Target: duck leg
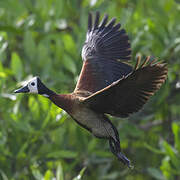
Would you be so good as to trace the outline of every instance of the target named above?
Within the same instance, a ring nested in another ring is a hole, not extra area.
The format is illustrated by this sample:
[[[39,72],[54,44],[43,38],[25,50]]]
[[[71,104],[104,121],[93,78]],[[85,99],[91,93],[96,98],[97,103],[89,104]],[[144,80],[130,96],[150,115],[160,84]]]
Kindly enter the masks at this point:
[[[110,149],[111,151],[118,159],[119,160],[124,164],[128,166],[129,168],[130,166],[130,161],[126,156],[122,154],[120,146],[120,142],[118,138],[118,140],[113,140],[115,139],[111,138],[109,140]]]

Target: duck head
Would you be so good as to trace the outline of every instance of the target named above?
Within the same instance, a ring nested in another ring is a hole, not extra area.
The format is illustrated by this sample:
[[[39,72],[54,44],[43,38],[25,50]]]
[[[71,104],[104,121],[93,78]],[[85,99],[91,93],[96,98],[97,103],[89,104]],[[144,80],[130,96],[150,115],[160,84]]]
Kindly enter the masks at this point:
[[[52,95],[56,93],[46,87],[42,82],[39,77],[35,77],[33,78],[24,86],[14,91],[14,93],[31,93],[38,94],[42,95],[46,97],[50,97]]]

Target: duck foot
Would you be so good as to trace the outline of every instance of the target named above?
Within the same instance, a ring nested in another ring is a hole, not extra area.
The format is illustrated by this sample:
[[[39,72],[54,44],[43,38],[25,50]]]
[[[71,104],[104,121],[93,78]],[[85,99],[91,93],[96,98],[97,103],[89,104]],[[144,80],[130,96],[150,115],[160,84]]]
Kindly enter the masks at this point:
[[[131,165],[130,160],[121,152],[120,143],[119,141],[115,141],[115,140],[111,138],[110,140],[109,138],[109,143],[111,152],[119,159],[117,160],[120,160],[123,164],[128,166],[129,168],[133,168]]]
[[[130,161],[125,155],[120,152],[119,151],[116,155],[118,159],[119,160],[125,165],[126,165],[130,168],[131,167],[130,162]]]

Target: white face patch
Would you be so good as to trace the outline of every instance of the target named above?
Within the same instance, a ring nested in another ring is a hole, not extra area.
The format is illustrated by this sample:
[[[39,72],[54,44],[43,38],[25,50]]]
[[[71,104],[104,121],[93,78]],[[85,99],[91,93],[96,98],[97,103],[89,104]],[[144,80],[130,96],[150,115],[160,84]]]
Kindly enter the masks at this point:
[[[29,89],[29,93],[33,93],[37,94],[38,92],[37,81],[37,77],[35,77],[29,81],[27,85]]]

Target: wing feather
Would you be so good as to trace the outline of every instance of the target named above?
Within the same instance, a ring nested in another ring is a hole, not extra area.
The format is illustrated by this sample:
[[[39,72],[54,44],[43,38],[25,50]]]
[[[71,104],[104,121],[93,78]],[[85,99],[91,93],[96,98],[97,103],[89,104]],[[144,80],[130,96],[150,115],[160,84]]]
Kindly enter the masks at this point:
[[[88,22],[88,29],[85,43],[82,49],[83,66],[76,87],[74,91],[76,93],[82,91],[88,92],[92,94],[97,91],[104,88],[109,85],[115,81],[132,72],[132,67],[126,63],[120,62],[120,60],[130,60],[131,56],[131,52],[129,40],[124,29],[120,29],[121,25],[120,23],[115,24],[116,22],[116,18],[112,18],[108,23],[108,15],[104,15],[103,20],[99,23],[100,19],[100,15],[98,11],[93,22],[92,13],[89,13]]]
[[[82,50],[82,56],[83,60],[87,60],[95,58],[106,58],[103,53],[106,52],[106,54],[109,54],[110,60],[118,60],[116,59],[123,60],[130,60],[131,56],[130,46],[128,36],[127,37],[126,32],[124,29],[120,29],[121,25],[120,23],[115,24],[116,20],[116,18],[112,18],[107,24],[108,19],[108,15],[105,15],[100,24],[99,26],[99,22],[100,16],[99,12],[97,12],[95,18],[94,24],[93,25],[92,15],[90,12],[88,19],[88,29],[86,37],[86,40]],[[118,52],[119,53],[116,52],[112,53],[108,48],[109,46],[113,47],[117,49],[120,48],[124,51],[128,50],[128,54],[124,55]]]
[[[122,117],[126,117],[130,114],[139,111],[142,107],[148,100],[161,86],[165,81],[168,72],[167,65],[163,63],[156,63],[154,64],[150,63],[146,65],[150,58],[149,57],[138,67],[135,68],[133,72],[119,80],[118,80],[105,88],[97,92],[86,98],[83,102],[87,105],[94,110],[102,113],[106,113],[110,114],[114,116]]]

